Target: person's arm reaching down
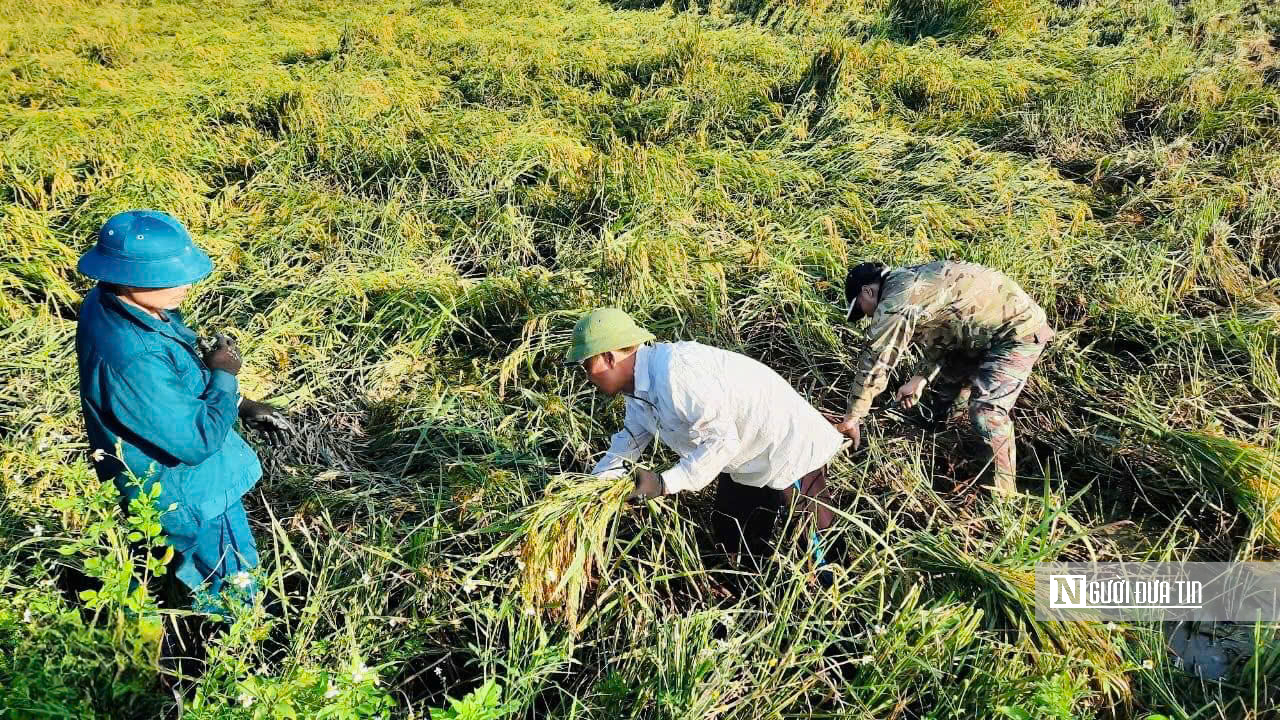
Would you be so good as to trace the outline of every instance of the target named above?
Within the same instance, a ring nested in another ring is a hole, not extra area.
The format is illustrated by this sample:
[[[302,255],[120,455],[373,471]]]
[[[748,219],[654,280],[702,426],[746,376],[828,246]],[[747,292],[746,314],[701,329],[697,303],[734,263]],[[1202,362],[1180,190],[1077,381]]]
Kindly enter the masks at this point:
[[[731,423],[713,421],[702,424],[698,429],[699,443],[694,452],[681,458],[678,463],[662,473],[664,491],[669,494],[685,490],[697,491],[711,483],[738,453],[740,442],[736,429]]]
[[[886,389],[890,375],[909,347],[914,331],[917,313],[910,308],[877,314],[875,324],[868,330],[868,343],[860,358],[846,415],[846,420],[859,420],[867,414],[875,397]]]
[[[701,382],[694,376],[673,377],[671,381],[672,401],[675,413],[681,421],[690,425],[697,446],[693,452],[685,456],[675,465],[661,474],[665,493],[670,494],[685,490],[697,491],[711,483],[740,451],[741,441],[730,411],[731,398],[721,396],[725,391],[725,385],[713,382]],[[691,373],[687,365],[680,371]]]
[[[613,435],[608,449],[592,470],[591,474],[607,478],[620,477],[626,474],[626,463],[633,462],[640,457],[643,450],[652,440],[652,436],[629,412],[622,429]]]

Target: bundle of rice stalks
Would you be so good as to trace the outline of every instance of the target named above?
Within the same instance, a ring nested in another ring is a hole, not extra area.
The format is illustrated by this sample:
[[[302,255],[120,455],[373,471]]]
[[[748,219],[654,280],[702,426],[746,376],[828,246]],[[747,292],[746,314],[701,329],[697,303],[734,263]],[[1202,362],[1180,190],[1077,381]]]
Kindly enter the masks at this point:
[[[613,522],[634,484],[629,477],[609,479],[573,474],[563,474],[552,479],[545,491],[545,497],[533,505],[520,530],[523,540],[519,555],[521,566],[519,584],[526,606],[539,609],[558,619],[563,620],[576,632],[584,598],[609,562],[613,549]]]
[[[1194,485],[1210,491],[1224,491],[1230,495],[1268,544],[1280,548],[1280,458],[1276,451],[1210,431],[1173,429],[1149,409],[1136,408],[1125,419],[1098,412],[1102,416],[1120,425],[1140,430],[1151,442],[1153,452],[1167,463],[1178,468],[1185,478]]]

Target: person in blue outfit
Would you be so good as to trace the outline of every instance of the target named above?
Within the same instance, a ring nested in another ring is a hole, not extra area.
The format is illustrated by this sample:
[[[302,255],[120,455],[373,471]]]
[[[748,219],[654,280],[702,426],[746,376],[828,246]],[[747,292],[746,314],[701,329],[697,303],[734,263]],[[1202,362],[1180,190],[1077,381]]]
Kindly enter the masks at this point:
[[[79,259],[78,270],[99,282],[85,297],[80,311],[76,339],[82,408],[96,471],[102,480],[116,483],[126,504],[139,493],[137,477],[148,492],[156,482],[162,487],[157,502],[167,541],[180,556],[175,577],[196,594],[195,610],[215,613],[225,608],[228,584],[242,597],[251,597],[255,589],[248,573],[258,565],[258,555],[242,499],[262,475],[258,457],[233,427],[237,419],[277,441],[293,428],[275,407],[240,397],[237,376],[242,363],[235,341],[220,333],[212,343],[201,343],[177,310],[193,283],[210,274],[213,262],[194,243],[181,222],[163,212],[140,210],[115,214],[101,228],[95,245]]]

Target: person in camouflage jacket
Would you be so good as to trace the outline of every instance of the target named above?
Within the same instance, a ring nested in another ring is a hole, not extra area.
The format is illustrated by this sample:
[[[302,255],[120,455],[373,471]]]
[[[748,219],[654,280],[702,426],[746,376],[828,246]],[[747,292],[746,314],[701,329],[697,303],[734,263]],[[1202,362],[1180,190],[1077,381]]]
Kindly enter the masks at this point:
[[[990,449],[997,491],[1015,491],[1015,452],[1013,428],[1009,413],[1047,343],[1055,335],[1042,308],[1015,282],[998,271],[967,262],[939,261],[910,267],[888,268],[879,263],[863,263],[849,270],[845,286],[849,321],[871,316],[867,345],[860,358],[845,419],[835,427],[859,445],[861,421],[869,412],[873,399],[887,388],[890,375],[913,344],[921,348],[924,363],[919,371],[898,390],[896,398],[902,408],[914,407],[933,377],[934,409],[946,412],[963,393],[968,393],[971,423]]]

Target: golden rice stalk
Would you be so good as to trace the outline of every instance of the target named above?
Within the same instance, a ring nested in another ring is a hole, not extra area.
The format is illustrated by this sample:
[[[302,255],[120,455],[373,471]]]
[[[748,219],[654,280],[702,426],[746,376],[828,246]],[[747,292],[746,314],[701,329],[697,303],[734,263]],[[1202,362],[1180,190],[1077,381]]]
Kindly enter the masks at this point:
[[[1156,435],[1170,451],[1178,456],[1182,463],[1202,478],[1221,485],[1231,494],[1237,505],[1250,519],[1267,543],[1280,548],[1280,461],[1275,452],[1257,445],[1209,432],[1165,429]]]
[[[1190,481],[1211,489],[1220,489],[1230,494],[1238,506],[1250,519],[1266,542],[1275,547],[1280,547],[1280,455],[1274,450],[1209,431],[1174,429],[1148,411],[1136,411],[1126,419],[1105,416],[1124,424],[1138,428],[1158,444],[1160,454],[1180,468]]]
[[[554,477],[546,489],[544,498],[534,505],[524,524],[524,539],[519,555],[521,561],[520,588],[527,607],[539,609],[577,629],[584,598],[609,562],[613,545],[613,522],[634,484],[628,477],[609,479],[573,474],[565,474]]]

